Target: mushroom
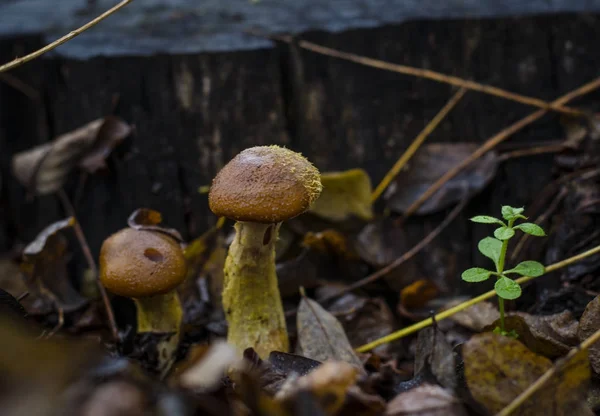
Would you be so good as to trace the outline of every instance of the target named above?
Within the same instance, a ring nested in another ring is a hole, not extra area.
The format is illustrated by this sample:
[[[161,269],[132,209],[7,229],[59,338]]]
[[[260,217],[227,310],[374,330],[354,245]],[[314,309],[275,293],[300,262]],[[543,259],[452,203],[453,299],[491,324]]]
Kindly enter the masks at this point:
[[[181,247],[175,239],[159,231],[127,228],[112,235],[103,242],[100,254],[100,280],[107,290],[117,295],[132,298],[136,304],[137,314],[137,333],[150,333],[173,334],[159,346],[159,367],[163,370],[170,366],[170,360],[178,344],[180,329],[183,313],[178,295],[175,289],[186,278],[186,262]]]
[[[261,358],[267,358],[270,351],[288,352],[289,344],[284,314],[275,269],[275,244],[281,223],[305,212],[320,194],[322,188],[319,171],[308,160],[298,153],[278,146],[259,146],[244,150],[229,162],[215,177],[209,192],[209,206],[214,214],[235,220],[236,235],[229,248],[224,269],[224,282],[222,301],[229,327],[228,342],[241,351],[251,346]]]

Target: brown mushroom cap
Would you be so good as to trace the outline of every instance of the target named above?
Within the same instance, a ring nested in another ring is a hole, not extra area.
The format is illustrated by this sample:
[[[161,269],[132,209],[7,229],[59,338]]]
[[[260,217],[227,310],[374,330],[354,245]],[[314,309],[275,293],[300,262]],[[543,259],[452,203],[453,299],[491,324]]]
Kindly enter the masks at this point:
[[[240,221],[264,223],[278,223],[294,217],[306,211],[320,194],[322,188],[319,171],[302,155],[288,149],[273,145],[255,147],[244,150],[229,162],[217,175],[213,181],[209,194],[209,207],[217,215]]]
[[[114,234],[105,240],[102,246],[100,254],[100,279],[102,283],[110,292],[122,296],[136,298],[157,295],[167,293],[183,282],[186,276],[186,262],[182,250],[177,242],[172,238],[160,232],[127,228]]]

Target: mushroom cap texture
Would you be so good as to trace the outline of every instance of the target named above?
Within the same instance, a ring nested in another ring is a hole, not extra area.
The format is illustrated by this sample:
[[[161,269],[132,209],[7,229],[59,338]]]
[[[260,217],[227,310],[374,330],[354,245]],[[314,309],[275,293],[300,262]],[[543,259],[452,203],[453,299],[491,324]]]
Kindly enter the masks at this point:
[[[241,152],[222,168],[213,181],[209,194],[209,205],[214,214],[238,221],[265,223],[278,223],[294,217],[306,211],[319,196],[322,189],[319,170],[300,154],[285,148],[273,145],[252,147]]]
[[[133,298],[152,296],[167,293],[182,283],[186,276],[186,261],[179,243],[167,235],[157,231],[139,230],[131,228],[126,228],[112,235],[104,241],[100,254],[100,281],[111,292],[117,295]]]

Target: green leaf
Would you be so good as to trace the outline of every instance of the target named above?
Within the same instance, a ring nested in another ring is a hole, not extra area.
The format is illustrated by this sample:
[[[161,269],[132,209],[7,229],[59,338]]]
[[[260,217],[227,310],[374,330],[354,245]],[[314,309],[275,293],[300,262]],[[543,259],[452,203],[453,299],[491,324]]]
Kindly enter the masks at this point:
[[[507,300],[511,300],[516,299],[521,296],[521,289],[518,283],[511,279],[503,276],[495,282],[495,290],[498,295],[502,298]]]
[[[479,242],[478,247],[479,251],[485,256],[491,259],[497,265],[500,255],[502,246],[502,242],[494,238],[490,237],[486,237]]]
[[[471,268],[464,271],[461,276],[464,281],[471,282],[481,282],[487,280],[490,276],[492,272],[483,268],[479,268],[475,267],[476,268]]]
[[[516,273],[520,275],[526,276],[537,277],[542,275],[545,273],[545,269],[543,265],[536,261],[525,261],[520,263],[514,268],[505,272],[506,273]]]
[[[532,223],[521,223],[513,228],[518,229],[528,234],[541,237],[546,236],[545,232],[544,231],[541,227],[536,224]]]
[[[470,219],[473,222],[487,224],[492,224],[496,223],[501,225],[505,225],[502,221],[494,217],[482,215],[478,216],[476,216]]]
[[[515,233],[513,229],[505,226],[498,228],[494,231],[494,235],[497,239],[502,240],[507,240],[514,236]]]
[[[508,221],[513,220],[517,218],[521,218],[525,219],[527,218],[522,215],[520,215],[524,212],[524,208],[516,208],[509,206],[502,206],[501,212],[504,219]]]

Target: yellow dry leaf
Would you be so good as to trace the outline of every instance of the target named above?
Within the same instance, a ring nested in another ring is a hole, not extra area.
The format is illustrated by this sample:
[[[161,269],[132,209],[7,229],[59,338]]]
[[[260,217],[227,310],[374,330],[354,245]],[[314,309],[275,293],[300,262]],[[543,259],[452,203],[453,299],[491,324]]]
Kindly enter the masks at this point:
[[[550,360],[529,350],[520,342],[512,338],[489,332],[473,336],[463,347],[464,369],[466,381],[473,398],[494,415],[510,403],[549,369],[553,366]],[[561,368],[548,384],[523,403],[512,415],[517,416],[531,416],[543,414],[561,415],[574,414],[585,414],[585,404],[580,413],[576,413],[585,400],[590,373],[587,354],[583,351]]]
[[[371,198],[372,187],[370,178],[366,172],[362,169],[352,169],[347,171],[337,172],[326,172],[321,175],[321,181],[323,188],[320,196],[313,204],[309,212],[332,221],[343,221],[353,216],[367,221],[373,219],[373,212]]]

